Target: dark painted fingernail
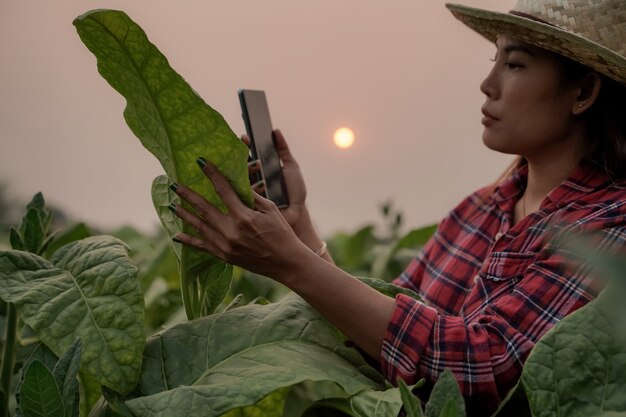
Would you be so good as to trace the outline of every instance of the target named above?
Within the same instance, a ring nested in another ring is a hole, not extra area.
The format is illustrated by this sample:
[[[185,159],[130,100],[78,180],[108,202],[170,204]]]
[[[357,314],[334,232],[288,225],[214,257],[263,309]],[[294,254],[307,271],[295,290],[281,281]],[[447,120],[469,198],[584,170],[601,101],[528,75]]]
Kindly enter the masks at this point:
[[[176,205],[174,203],[170,203],[168,206],[168,209],[173,212],[177,211],[176,210]]]
[[[175,235],[173,238],[172,236],[172,240],[177,243],[182,243],[181,239],[180,241]]]
[[[202,169],[207,165],[206,159],[202,157],[199,157],[196,162]]]
[[[256,160],[254,161],[252,161],[248,163],[249,168],[256,168],[258,163],[258,161]]]
[[[253,184],[252,186],[253,190],[254,188],[258,188],[264,185],[265,181],[264,180],[260,180],[262,181],[259,181]]]
[[[170,186],[169,186],[172,191],[176,192],[178,188],[178,184],[174,182],[175,183],[171,183]]]

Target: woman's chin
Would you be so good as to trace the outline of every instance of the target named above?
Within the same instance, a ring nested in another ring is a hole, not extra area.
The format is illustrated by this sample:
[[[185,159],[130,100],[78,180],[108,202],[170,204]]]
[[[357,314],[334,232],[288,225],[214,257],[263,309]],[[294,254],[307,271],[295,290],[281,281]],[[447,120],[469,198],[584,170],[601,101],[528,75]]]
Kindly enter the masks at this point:
[[[489,132],[485,129],[482,136],[483,144],[491,150],[502,153],[509,154],[518,154],[518,149],[516,149],[509,143],[501,138],[497,137]]]

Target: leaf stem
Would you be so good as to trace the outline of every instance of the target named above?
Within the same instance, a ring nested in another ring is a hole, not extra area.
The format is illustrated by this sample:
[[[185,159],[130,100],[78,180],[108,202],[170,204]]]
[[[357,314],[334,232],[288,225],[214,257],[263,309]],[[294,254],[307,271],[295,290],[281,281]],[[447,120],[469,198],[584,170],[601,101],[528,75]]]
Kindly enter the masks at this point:
[[[188,281],[186,272],[187,268],[186,256],[183,254],[181,254],[180,265],[180,280],[182,299],[187,318],[189,320],[196,318],[194,312],[192,303],[193,299],[192,288],[192,283]]]
[[[16,307],[11,303],[7,303],[5,330],[4,347],[2,354],[2,361],[0,365],[0,388],[1,392],[0,417],[9,417],[9,408],[10,390],[13,374],[15,358],[15,353],[17,338],[17,327],[18,317]]]

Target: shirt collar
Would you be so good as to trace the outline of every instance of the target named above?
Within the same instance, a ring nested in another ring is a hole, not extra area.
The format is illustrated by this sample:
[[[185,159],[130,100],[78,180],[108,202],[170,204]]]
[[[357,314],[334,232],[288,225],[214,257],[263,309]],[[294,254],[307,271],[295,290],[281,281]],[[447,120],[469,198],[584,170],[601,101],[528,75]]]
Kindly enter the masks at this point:
[[[541,205],[542,208],[551,205],[557,208],[563,207],[572,202],[608,184],[610,180],[604,172],[597,165],[589,163],[581,163],[568,178],[558,186],[548,193]],[[528,165],[525,164],[515,169],[509,177],[495,187],[493,196],[496,203],[505,211],[511,210],[525,190],[527,181],[528,171]]]
[[[515,168],[511,174],[503,181],[496,185],[493,194],[494,201],[504,210],[507,211],[506,209],[512,207],[522,194],[525,189],[527,180],[527,173],[528,169],[526,164],[522,165],[522,166]]]
[[[590,163],[581,163],[575,170],[567,179],[549,193],[544,203],[548,200],[554,204],[558,208],[563,207],[571,203],[592,192],[608,185],[611,181],[604,171],[594,164]]]

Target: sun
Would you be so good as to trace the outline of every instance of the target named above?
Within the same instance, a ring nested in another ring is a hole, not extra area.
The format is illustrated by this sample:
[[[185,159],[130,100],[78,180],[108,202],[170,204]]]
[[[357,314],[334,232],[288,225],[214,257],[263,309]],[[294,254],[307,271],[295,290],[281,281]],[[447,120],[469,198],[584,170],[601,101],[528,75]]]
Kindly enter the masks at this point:
[[[334,141],[335,145],[339,148],[344,149],[350,148],[353,144],[355,139],[354,134],[352,130],[346,127],[343,127],[336,130],[334,134]]]

